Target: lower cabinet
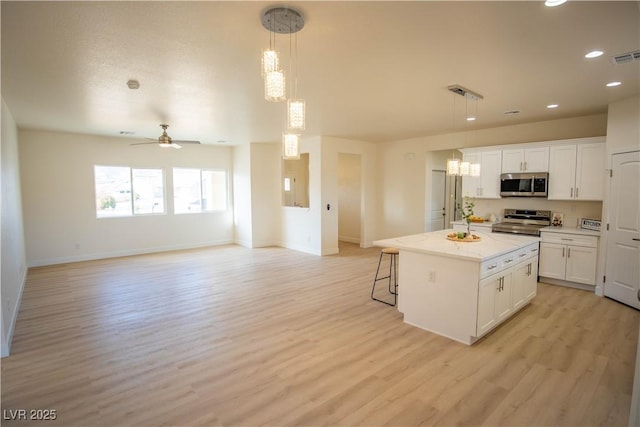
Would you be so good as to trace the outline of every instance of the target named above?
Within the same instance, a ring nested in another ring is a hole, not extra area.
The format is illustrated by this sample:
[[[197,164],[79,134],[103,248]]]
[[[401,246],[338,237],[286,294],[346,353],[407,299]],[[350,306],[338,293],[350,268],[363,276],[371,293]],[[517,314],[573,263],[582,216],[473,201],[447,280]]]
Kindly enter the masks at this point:
[[[543,277],[589,285],[596,285],[597,250],[597,237],[591,236],[580,236],[557,233],[541,233],[540,254],[540,268],[539,275]]]
[[[515,311],[519,309],[534,297],[537,292],[537,278],[538,256],[527,259],[511,267],[480,280],[478,294],[477,326],[476,335],[480,337],[507,318]]]

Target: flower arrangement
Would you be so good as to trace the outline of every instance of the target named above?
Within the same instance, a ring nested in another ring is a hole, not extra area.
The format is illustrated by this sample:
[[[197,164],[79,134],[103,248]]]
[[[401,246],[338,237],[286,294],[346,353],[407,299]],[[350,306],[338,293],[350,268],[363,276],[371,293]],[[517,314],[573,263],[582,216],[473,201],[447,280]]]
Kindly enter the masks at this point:
[[[463,219],[467,222],[467,231],[466,235],[470,235],[470,224],[475,216],[474,215],[475,199],[471,198],[467,196],[463,196],[463,204],[457,203],[457,207],[460,211]]]

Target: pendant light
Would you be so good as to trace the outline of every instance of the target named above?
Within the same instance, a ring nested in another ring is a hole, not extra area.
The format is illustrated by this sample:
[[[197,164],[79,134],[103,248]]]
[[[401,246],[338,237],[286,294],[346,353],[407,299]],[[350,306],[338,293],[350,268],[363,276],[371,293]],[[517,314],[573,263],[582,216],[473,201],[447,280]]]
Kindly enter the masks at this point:
[[[303,131],[305,128],[305,101],[301,99],[297,98],[298,72],[298,51],[297,32],[294,37],[291,33],[290,36],[290,74],[293,79],[293,83],[291,86],[291,95],[287,102],[287,127],[289,131]],[[291,45],[295,39],[295,46]]]
[[[283,133],[282,148],[282,155],[283,159],[300,159],[300,135],[293,133],[285,132]]]
[[[304,25],[304,21],[301,15],[295,10],[284,7],[275,7],[264,11],[261,17],[262,26],[269,31],[269,49],[264,49],[262,53],[262,75],[264,79],[265,91],[265,100],[272,102],[278,102],[286,100],[286,83],[285,74],[280,67],[279,53],[275,48],[276,34],[292,34],[302,29]]]
[[[465,124],[463,148],[466,148],[466,141],[468,136],[467,127],[467,121],[477,121],[477,104],[478,100],[483,99],[483,96],[473,92],[458,85],[453,85],[448,87],[451,92],[465,97]],[[461,176],[480,176],[481,168],[480,163],[472,163],[456,159],[454,153],[451,159],[447,159],[447,174]],[[475,101],[475,114],[472,120],[468,113],[468,103],[469,99]],[[453,108],[453,123],[454,135],[456,126],[455,125],[456,97],[454,97]]]
[[[456,176],[460,175],[461,165],[461,160],[455,159],[455,149],[452,154],[452,158],[447,160],[447,165],[446,170],[448,175],[452,175]],[[456,100],[457,98],[453,97],[453,116],[452,120],[453,134],[455,135],[456,124],[455,120]]]

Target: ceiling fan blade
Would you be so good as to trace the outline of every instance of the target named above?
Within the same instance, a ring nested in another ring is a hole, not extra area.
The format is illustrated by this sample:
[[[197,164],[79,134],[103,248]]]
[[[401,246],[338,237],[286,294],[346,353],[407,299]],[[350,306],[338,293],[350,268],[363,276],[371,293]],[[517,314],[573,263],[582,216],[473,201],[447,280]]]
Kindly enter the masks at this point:
[[[201,142],[200,141],[190,140],[172,140],[173,143],[190,144],[201,144]]]
[[[176,149],[181,149],[182,147],[182,146],[174,142],[171,143],[171,147],[172,147]]]
[[[144,145],[153,144],[157,144],[157,140],[150,140],[153,142],[145,142],[135,143],[129,144],[133,146],[134,145]]]

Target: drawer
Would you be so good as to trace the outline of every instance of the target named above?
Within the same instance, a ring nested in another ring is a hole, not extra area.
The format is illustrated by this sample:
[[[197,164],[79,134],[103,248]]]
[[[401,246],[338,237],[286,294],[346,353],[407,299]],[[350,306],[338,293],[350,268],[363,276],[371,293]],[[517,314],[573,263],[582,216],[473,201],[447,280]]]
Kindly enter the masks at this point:
[[[500,262],[500,258],[494,258],[489,260],[482,262],[481,267],[481,277],[485,277],[498,272],[502,269]]]
[[[541,241],[547,243],[553,243],[569,245],[580,246],[593,247],[597,247],[598,237],[594,236],[590,236],[574,234],[557,233],[553,232],[549,233],[543,232],[541,234]]]

